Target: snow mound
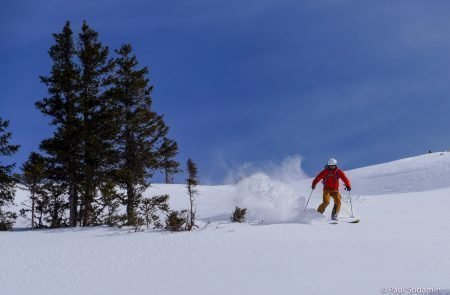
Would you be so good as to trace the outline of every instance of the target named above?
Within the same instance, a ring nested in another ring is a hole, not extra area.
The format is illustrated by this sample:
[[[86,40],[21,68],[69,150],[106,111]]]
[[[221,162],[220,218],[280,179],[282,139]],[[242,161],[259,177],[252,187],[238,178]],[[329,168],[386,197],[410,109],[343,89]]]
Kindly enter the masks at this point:
[[[375,195],[427,191],[441,189],[450,187],[450,153],[445,152],[433,153],[415,157],[407,158],[382,164],[351,170],[347,173],[352,182],[353,189],[352,193],[363,195]]]

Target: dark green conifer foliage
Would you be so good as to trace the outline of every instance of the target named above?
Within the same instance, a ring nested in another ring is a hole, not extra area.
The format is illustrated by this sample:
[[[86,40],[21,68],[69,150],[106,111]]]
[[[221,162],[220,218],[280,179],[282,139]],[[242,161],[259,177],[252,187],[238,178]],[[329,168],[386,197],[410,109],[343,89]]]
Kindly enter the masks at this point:
[[[186,225],[187,221],[186,217],[188,213],[186,209],[181,211],[170,211],[165,222],[166,226],[164,228],[170,231],[182,231],[187,229]]]
[[[168,180],[178,171],[179,164],[173,159],[179,150],[175,141],[167,139],[168,128],[165,124],[162,116],[153,111],[151,94],[153,87],[149,84],[147,67],[138,68],[138,63],[130,45],[124,45],[117,51],[118,57],[114,60],[110,60],[108,47],[102,45],[96,32],[84,22],[75,44],[69,21],[60,34],[54,34],[55,43],[48,52],[53,62],[49,76],[40,78],[48,89],[48,96],[35,104],[43,114],[50,117],[55,129],[53,136],[43,141],[40,147],[46,158],[45,179],[40,198],[36,202],[39,225],[43,218],[52,226],[76,225],[85,226],[104,223],[117,224],[119,217],[117,213],[119,200],[126,206],[126,224],[136,225],[137,216],[136,211],[142,197],[142,192],[150,185],[149,180],[156,171],[164,171]],[[65,220],[63,215],[65,209],[69,209],[69,220]],[[68,204],[63,202],[68,195]],[[118,188],[125,192],[123,195]]]
[[[76,54],[70,22],[66,22],[62,32],[58,34],[54,34],[55,44],[50,48],[49,53],[53,63],[50,75],[48,77],[42,76],[41,81],[47,86],[49,96],[36,103],[36,107],[44,114],[52,118],[51,122],[56,128],[52,138],[47,139],[42,142],[40,147],[52,160],[54,166],[62,170],[60,181],[67,183],[69,198],[69,226],[75,226],[78,218],[78,208],[80,188],[78,184],[81,178],[82,151],[81,147],[81,134],[80,105],[78,96],[81,72],[75,61]]]
[[[105,224],[111,226],[118,225],[120,216],[119,210],[121,202],[121,193],[117,189],[114,182],[108,180],[103,182],[100,188],[100,198],[94,203],[94,207],[95,215],[94,225],[98,225]]]
[[[245,221],[245,217],[247,210],[246,208],[240,208],[236,206],[236,207],[232,214],[231,219],[232,222],[236,222],[241,223]]]
[[[46,162],[45,174],[46,178],[43,188],[41,197],[41,201],[43,208],[43,214],[45,218],[46,225],[55,228],[69,225],[63,213],[68,209],[69,205],[66,201],[67,183],[60,180],[64,178],[64,171],[61,166],[50,158]]]
[[[95,218],[94,206],[93,205],[99,188],[108,170],[109,161],[109,157],[112,150],[112,131],[110,122],[112,114],[109,111],[109,101],[106,95],[111,79],[111,74],[114,64],[108,57],[109,51],[108,47],[103,46],[98,39],[98,33],[89,27],[86,22],[83,22],[81,33],[79,35],[79,40],[77,54],[79,58],[81,70],[79,88],[79,102],[81,122],[82,166],[82,199],[80,212],[81,216],[81,224],[84,226],[91,225]]]
[[[124,201],[129,225],[135,225],[137,220],[136,211],[142,197],[142,193],[150,184],[149,180],[155,172],[161,169],[161,146],[168,132],[168,128],[164,122],[163,117],[152,110],[152,99],[151,94],[153,86],[149,85],[148,75],[148,67],[138,68],[138,62],[136,57],[132,52],[132,45],[126,44],[117,50],[116,69],[110,94],[113,102],[113,111],[117,126],[117,135],[115,140],[116,154],[119,163],[116,168],[115,177],[117,183],[126,193]]]
[[[31,207],[21,209],[21,216],[28,217],[26,213],[30,211],[31,215],[32,228],[43,228],[50,227],[55,228],[69,225],[67,218],[65,217],[65,213],[69,205],[66,200],[67,192],[67,183],[61,180],[64,171],[62,167],[54,161],[54,159],[49,157],[47,158],[35,153],[31,153],[26,163],[22,166],[21,185],[30,192]],[[27,205],[28,202],[24,202],[23,205]]]
[[[173,183],[173,175],[182,171],[179,169],[180,163],[174,159],[178,153],[178,147],[177,143],[173,140],[166,138],[164,138],[161,148],[161,164],[162,168],[165,178],[165,183]]]
[[[15,186],[17,179],[12,175],[12,171],[15,165],[15,164],[4,165],[1,161],[0,164],[0,230],[11,230],[16,218],[17,217],[15,213],[8,211],[8,207],[14,205],[15,190]],[[0,156],[10,156],[17,152],[20,146],[16,145],[11,145],[9,142],[13,133],[7,131],[9,125],[9,121],[5,121],[0,118]]]
[[[155,228],[161,228],[162,224],[160,220],[160,213],[168,214],[170,210],[168,202],[169,198],[169,195],[160,195],[158,196],[154,196],[150,198],[143,198],[138,208],[138,214],[142,217],[145,222],[147,229],[149,228],[150,224],[153,224]]]

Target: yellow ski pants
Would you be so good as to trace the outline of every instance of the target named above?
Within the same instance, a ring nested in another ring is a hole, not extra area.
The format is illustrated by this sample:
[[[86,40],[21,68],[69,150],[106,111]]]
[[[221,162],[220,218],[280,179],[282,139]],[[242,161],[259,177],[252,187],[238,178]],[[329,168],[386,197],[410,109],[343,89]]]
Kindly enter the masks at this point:
[[[330,196],[332,197],[334,201],[333,214],[334,214],[338,215],[340,210],[341,204],[341,196],[339,192],[339,190],[328,189],[324,189],[323,194],[323,200],[322,204],[318,207],[317,211],[321,213],[323,213],[329,204],[330,202]]]

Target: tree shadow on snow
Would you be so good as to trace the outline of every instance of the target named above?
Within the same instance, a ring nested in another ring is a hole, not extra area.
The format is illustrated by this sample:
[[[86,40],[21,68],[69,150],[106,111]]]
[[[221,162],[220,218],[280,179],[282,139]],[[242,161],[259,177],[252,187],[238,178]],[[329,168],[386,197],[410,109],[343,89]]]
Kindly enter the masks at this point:
[[[328,222],[328,216],[320,214],[314,209],[308,209],[305,213],[301,212],[301,214],[296,218],[288,220],[278,220],[268,219],[266,220],[262,218],[260,219],[248,219],[243,224],[254,226],[282,224],[306,224],[304,225],[322,224]],[[230,215],[222,214],[223,215],[218,215],[207,218],[199,219],[206,223],[205,228],[210,227],[214,227],[218,229],[230,224],[238,224],[234,223],[230,220]]]

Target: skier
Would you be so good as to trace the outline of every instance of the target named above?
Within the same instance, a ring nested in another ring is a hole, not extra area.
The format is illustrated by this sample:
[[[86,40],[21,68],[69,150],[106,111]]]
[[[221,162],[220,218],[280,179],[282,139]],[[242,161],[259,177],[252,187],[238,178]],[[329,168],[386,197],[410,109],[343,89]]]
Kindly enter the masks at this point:
[[[330,158],[324,170],[320,172],[312,182],[312,189],[314,190],[318,182],[322,180],[324,186],[323,195],[323,200],[322,204],[318,207],[317,211],[323,214],[323,213],[330,202],[330,195],[334,201],[334,205],[332,213],[332,220],[338,220],[338,215],[340,210],[341,204],[341,196],[339,192],[339,179],[342,179],[345,185],[345,189],[349,191],[351,190],[351,185],[349,180],[346,176],[344,172],[337,167],[337,160],[333,158]]]

